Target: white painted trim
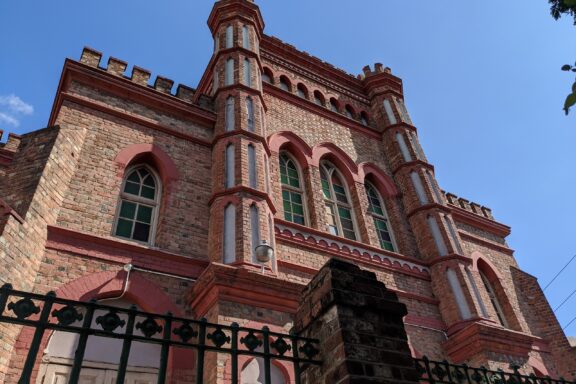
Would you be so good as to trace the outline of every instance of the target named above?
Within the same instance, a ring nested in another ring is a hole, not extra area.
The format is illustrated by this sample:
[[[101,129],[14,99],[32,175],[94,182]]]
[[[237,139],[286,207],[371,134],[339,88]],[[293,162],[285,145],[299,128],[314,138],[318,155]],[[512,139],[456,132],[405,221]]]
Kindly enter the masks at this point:
[[[455,271],[449,268],[446,271],[447,278],[450,286],[453,293],[462,319],[464,320],[468,319],[472,317],[469,306],[467,302]]]

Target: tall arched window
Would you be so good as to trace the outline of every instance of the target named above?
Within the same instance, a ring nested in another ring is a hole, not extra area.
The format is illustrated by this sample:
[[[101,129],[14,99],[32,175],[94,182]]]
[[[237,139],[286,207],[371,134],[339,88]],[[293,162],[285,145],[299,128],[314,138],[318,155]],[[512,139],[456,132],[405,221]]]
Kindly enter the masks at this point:
[[[223,243],[223,261],[226,265],[234,262],[236,258],[235,253],[236,247],[236,243],[235,239],[236,235],[236,208],[234,204],[230,203],[225,207],[224,212],[224,220]]]
[[[284,152],[280,154],[280,160],[279,160],[282,191],[282,195],[284,214],[285,220],[299,224],[304,225],[306,224],[304,203],[303,197],[304,193],[299,171],[295,161],[286,153]]]
[[[248,49],[252,48],[251,47],[250,42],[249,31],[249,27],[245,25],[242,29],[243,44],[243,48]]]
[[[261,76],[263,82],[269,83],[272,84],[273,82],[273,75],[270,69],[268,68],[264,68],[264,69]]]
[[[350,105],[346,105],[345,108],[345,114],[348,118],[353,119],[355,118],[355,113],[353,109]]]
[[[323,95],[318,91],[314,91],[314,101],[317,105],[321,106],[325,106],[325,99]]]
[[[490,280],[488,278],[481,270],[478,270],[489,297],[492,306],[497,316],[499,322],[503,327],[508,328],[508,324],[505,316],[495,291]]]
[[[254,132],[255,128],[254,119],[255,121],[254,114],[254,103],[252,98],[247,96],[246,101],[247,122],[247,127],[250,132]]]
[[[339,112],[339,106],[338,102],[335,98],[331,98],[330,101],[330,109],[334,112]]]
[[[285,76],[281,76],[280,79],[280,88],[285,91],[291,92],[291,86],[289,81],[287,77]]]
[[[234,64],[234,59],[230,58],[231,59],[228,59],[226,63],[225,78],[225,84],[226,86],[233,85],[234,83],[234,68],[235,62]]]
[[[369,118],[366,112],[362,111],[360,114],[360,121],[362,125],[367,126],[369,125]]]
[[[308,98],[308,92],[305,86],[301,83],[299,83],[297,87],[297,93],[299,97],[306,99]]]
[[[114,231],[115,235],[121,237],[146,243],[153,243],[155,222],[160,198],[160,185],[158,179],[150,168],[144,165],[133,167],[128,171],[123,183],[118,214]]]
[[[386,210],[379,193],[376,189],[370,182],[366,181],[365,186],[369,204],[369,213],[373,216],[374,223],[378,236],[381,248],[391,251],[395,251],[394,240],[387,215]]]
[[[232,25],[228,25],[226,29],[226,48],[232,48],[233,46],[234,36],[233,31],[233,27]]]
[[[250,87],[252,83],[251,76],[251,65],[250,60],[246,58],[245,60],[244,58],[244,83],[246,86]]]
[[[229,96],[226,100],[226,112],[225,116],[226,120],[226,131],[233,131],[235,128],[235,101],[233,96]]]
[[[328,229],[331,234],[342,236],[352,240],[356,240],[356,235],[354,225],[354,220],[352,212],[352,207],[349,200],[346,186],[341,176],[334,166],[327,162],[323,161],[320,168],[322,188],[325,202],[326,216],[328,224]]]

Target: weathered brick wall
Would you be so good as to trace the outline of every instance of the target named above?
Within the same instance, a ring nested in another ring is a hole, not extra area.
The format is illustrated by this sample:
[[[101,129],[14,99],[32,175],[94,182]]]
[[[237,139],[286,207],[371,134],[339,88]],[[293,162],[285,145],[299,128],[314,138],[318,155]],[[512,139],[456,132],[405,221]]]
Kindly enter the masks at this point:
[[[175,138],[170,135],[71,103],[63,106],[57,120],[64,130],[69,127],[84,127],[87,132],[86,139],[81,152],[77,154],[79,167],[70,183],[70,188],[65,197],[62,209],[57,222],[59,226],[90,233],[103,237],[111,237],[116,214],[124,171],[114,160],[122,150],[132,144],[152,144],[167,153],[178,168],[179,179],[171,181],[170,185],[164,186],[155,245],[161,249],[202,258],[206,257],[207,230],[209,214],[207,203],[210,196],[210,150],[198,144]]]

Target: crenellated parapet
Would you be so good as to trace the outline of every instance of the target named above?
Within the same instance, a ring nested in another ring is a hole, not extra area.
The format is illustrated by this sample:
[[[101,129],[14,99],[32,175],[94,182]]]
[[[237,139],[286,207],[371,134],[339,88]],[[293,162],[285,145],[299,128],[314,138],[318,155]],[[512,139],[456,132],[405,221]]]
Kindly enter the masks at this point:
[[[106,67],[101,66],[102,57],[102,53],[91,48],[85,46],[80,59],[80,63],[102,70],[110,74],[129,80],[138,85],[153,89],[161,93],[175,97],[191,104],[195,94],[195,89],[182,84],[178,85],[173,93],[174,84],[174,80],[158,75],[151,84],[150,81],[152,75],[150,71],[138,66],[133,66],[129,76],[125,73],[128,67],[128,63],[114,57],[109,57]]]
[[[459,208],[474,214],[485,218],[490,220],[494,220],[491,209],[474,202],[470,202],[469,200],[457,196],[451,193],[443,191],[444,194],[449,205]]]

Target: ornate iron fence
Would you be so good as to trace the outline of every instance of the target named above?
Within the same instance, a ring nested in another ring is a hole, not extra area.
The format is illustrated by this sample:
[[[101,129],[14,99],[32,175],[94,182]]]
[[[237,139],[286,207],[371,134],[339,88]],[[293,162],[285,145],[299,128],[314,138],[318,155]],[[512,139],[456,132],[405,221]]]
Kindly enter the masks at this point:
[[[299,384],[301,371],[310,365],[320,365],[318,340],[301,337],[294,334],[283,334],[270,331],[268,327],[257,329],[241,327],[237,324],[225,325],[208,323],[206,319],[196,320],[174,317],[170,314],[160,315],[139,311],[134,307],[125,309],[98,304],[96,301],[82,302],[58,298],[53,292],[43,295],[13,290],[11,285],[7,284],[0,288],[0,323],[9,323],[33,328],[34,332],[19,380],[20,384],[30,383],[40,347],[47,331],[60,331],[74,333],[79,336],[68,383],[78,383],[84,359],[87,344],[89,336],[98,336],[123,340],[116,380],[117,384],[124,384],[132,342],[152,343],[161,346],[157,384],[166,383],[169,352],[172,347],[192,349],[196,352],[196,362],[190,362],[192,367],[195,363],[196,383],[202,384],[204,376],[206,352],[214,352],[226,354],[230,359],[230,379],[233,384],[239,383],[238,370],[239,356],[245,355],[263,359],[265,384],[271,384],[271,363],[275,360],[288,361],[293,366],[295,382]]]
[[[529,376],[520,374],[518,366],[511,366],[512,372],[505,372],[501,370],[494,371],[483,367],[476,368],[465,365],[459,365],[451,364],[446,361],[441,362],[437,361],[432,361],[425,357],[421,359],[415,359],[421,382],[433,384],[576,384],[576,382],[567,381],[563,378],[557,379],[553,379],[549,377],[538,377],[534,375]]]

